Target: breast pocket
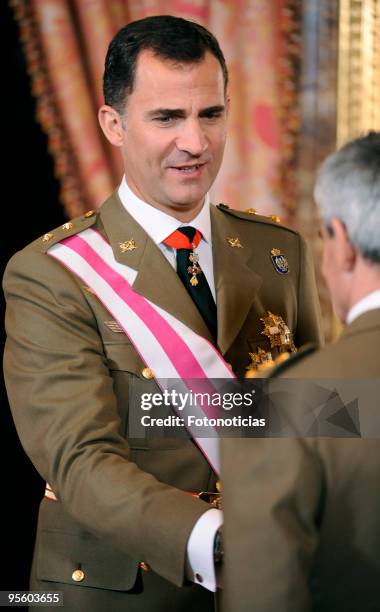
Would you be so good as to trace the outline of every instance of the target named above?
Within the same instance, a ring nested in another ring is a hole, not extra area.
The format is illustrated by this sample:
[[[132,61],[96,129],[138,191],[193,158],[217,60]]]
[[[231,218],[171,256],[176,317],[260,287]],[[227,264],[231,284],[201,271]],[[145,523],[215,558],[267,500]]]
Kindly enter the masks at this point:
[[[104,347],[107,360],[108,366],[111,371],[122,371],[129,372],[138,376],[142,376],[142,372],[145,366],[137,351],[131,343],[125,338],[123,342],[104,343]]]
[[[132,450],[146,451],[151,450],[169,450],[179,448],[188,437],[185,430],[165,425],[151,427],[145,424],[148,419],[142,420],[145,415],[164,419],[175,414],[171,406],[164,406],[158,407],[154,406],[149,410],[142,410],[143,398],[151,398],[155,395],[161,394],[161,390],[155,380],[145,378],[142,373],[146,366],[132,344],[128,342],[117,342],[104,344],[107,361],[113,380],[115,394],[117,399],[118,409],[122,422],[123,432]],[[136,454],[132,452],[132,459],[136,458]]]

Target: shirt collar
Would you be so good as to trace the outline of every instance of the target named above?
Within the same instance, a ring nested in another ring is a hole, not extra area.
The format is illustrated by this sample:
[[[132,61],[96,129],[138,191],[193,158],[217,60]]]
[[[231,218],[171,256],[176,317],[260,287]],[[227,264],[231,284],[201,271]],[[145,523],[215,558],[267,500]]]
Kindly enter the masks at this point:
[[[349,324],[353,322],[357,318],[361,315],[370,310],[380,308],[380,288],[370,293],[356,303],[349,311],[346,318],[346,323]]]
[[[211,241],[211,225],[209,204],[210,202],[209,193],[206,194],[204,204],[197,216],[190,223],[184,223],[162,211],[157,209],[144,201],[134,194],[128,185],[124,176],[119,187],[118,192],[119,197],[124,207],[157,245],[161,243],[164,239],[178,228],[186,225],[190,225],[201,232],[203,239],[210,244]]]

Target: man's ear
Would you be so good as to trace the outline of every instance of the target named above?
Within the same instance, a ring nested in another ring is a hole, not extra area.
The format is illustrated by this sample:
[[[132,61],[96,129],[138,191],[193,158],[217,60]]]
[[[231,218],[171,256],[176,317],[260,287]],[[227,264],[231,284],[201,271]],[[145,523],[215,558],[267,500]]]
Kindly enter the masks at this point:
[[[351,241],[344,223],[339,218],[331,218],[329,225],[331,226],[333,234],[331,239],[335,241],[337,259],[343,272],[350,272],[353,268],[356,262],[357,256],[357,250]]]
[[[123,142],[123,128],[122,119],[119,113],[112,107],[108,105],[102,105],[99,110],[98,115],[98,119],[102,130],[109,142],[113,145],[118,147],[122,146]]]

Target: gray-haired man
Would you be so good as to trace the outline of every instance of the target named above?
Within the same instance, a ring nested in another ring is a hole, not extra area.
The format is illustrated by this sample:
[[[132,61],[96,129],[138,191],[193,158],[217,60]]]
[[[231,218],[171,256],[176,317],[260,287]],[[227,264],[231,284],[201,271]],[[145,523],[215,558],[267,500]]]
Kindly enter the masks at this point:
[[[340,612],[380,610],[380,444],[378,439],[336,439],[332,438],[223,440],[224,462],[223,484],[225,509],[226,581],[225,612],[304,612],[309,611]],[[373,132],[348,144],[339,151],[329,156],[320,169],[315,188],[315,198],[321,214],[324,249],[323,270],[336,311],[346,326],[337,342],[304,357],[300,354],[279,366],[271,375],[292,378],[328,378],[375,379],[380,377],[380,133]],[[288,410],[290,418],[296,408],[293,404]],[[374,404],[374,419],[379,407]]]

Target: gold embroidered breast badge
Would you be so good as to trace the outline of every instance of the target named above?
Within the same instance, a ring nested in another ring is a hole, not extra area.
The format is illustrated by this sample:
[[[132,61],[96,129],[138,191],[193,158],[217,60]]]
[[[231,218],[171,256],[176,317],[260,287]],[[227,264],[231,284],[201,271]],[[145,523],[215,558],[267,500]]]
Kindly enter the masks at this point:
[[[248,370],[257,370],[261,366],[265,365],[270,366],[273,364],[272,353],[264,350],[260,347],[258,347],[255,353],[250,352],[249,355],[252,362],[245,368]]]
[[[275,315],[269,311],[267,311],[266,315],[260,318],[264,326],[264,329],[261,333],[269,339],[271,348],[277,348],[280,353],[289,351],[292,352],[296,352],[296,348],[293,341],[292,333],[281,316]]]

